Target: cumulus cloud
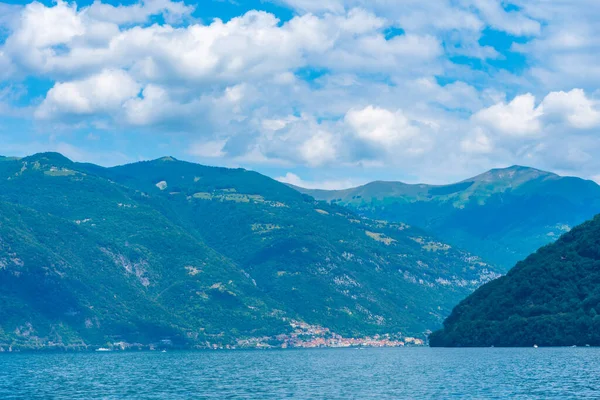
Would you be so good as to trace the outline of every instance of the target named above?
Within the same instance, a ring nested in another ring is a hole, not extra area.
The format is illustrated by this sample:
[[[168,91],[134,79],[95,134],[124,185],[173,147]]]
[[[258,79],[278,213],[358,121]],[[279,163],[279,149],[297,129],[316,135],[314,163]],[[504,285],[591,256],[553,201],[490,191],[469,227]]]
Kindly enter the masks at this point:
[[[218,158],[223,157],[226,153],[224,150],[227,140],[212,140],[214,141],[197,142],[192,144],[188,152],[191,155],[203,158]]]
[[[329,132],[323,131],[318,131],[304,142],[300,147],[300,154],[307,163],[312,166],[318,166],[336,160],[336,150],[333,136]]]
[[[544,99],[541,106],[545,114],[552,115],[557,115],[565,119],[571,126],[581,129],[586,129],[600,126],[600,113],[597,101],[592,100],[587,97],[582,89],[574,89],[569,92],[562,91],[549,93]]]
[[[539,22],[520,9],[507,11],[500,0],[464,0],[460,2],[453,2],[449,0],[441,0],[434,2],[424,2],[416,0],[405,0],[401,2],[389,0],[328,0],[322,1],[298,0],[277,0],[281,3],[286,4],[300,11],[317,13],[322,12],[342,13],[350,7],[360,7],[373,10],[396,19],[405,29],[416,30],[433,27],[442,30],[466,29],[471,30],[482,30],[486,25],[498,30],[517,35],[535,35],[540,33],[541,27]]]
[[[395,146],[400,142],[411,138],[418,134],[418,128],[411,124],[411,122],[400,110],[393,112],[385,109],[368,106],[362,109],[355,109],[351,110],[346,114],[345,119],[346,123],[351,127],[356,135],[361,139],[384,147]]]
[[[574,89],[569,92],[550,92],[537,106],[535,96],[529,93],[517,96],[507,104],[502,102],[481,110],[472,116],[472,120],[477,124],[504,135],[513,136],[537,136],[549,122],[561,120],[570,128],[587,129],[600,126],[600,112],[597,108],[597,102],[588,98],[582,89]]]
[[[12,29],[16,25],[22,6],[13,4],[0,3],[0,34],[4,30],[8,30]]]
[[[600,150],[593,133],[600,125],[597,88],[600,83],[599,5],[591,0],[583,0],[576,6],[567,1],[515,0],[510,7],[499,0],[441,0],[436,2],[377,0],[281,0],[277,3],[295,8],[296,16],[284,21],[269,13],[255,9],[230,19],[199,22],[188,3],[166,0],[145,0],[122,6],[96,1],[87,6],[61,1],[48,6],[37,2],[17,7],[0,6],[0,85],[25,82],[28,76],[52,85],[40,98],[31,98],[27,109],[47,128],[55,124],[149,133],[148,143],[166,142],[165,138],[176,136],[184,154],[200,158],[221,158],[225,162],[249,165],[307,166],[316,170],[340,165],[357,171],[410,170],[431,181],[445,182],[444,176],[491,167],[519,163],[568,171],[600,169],[590,154]],[[500,31],[504,42],[514,42],[509,51],[504,44],[481,40]],[[522,69],[510,67],[517,51],[524,59]],[[0,108],[13,110],[7,100],[0,99]]]
[[[529,93],[515,97],[510,103],[499,103],[477,112],[472,118],[475,122],[502,134],[512,136],[530,136],[539,134],[542,126],[540,119],[543,113],[542,108],[536,107],[535,100],[535,96]]]
[[[57,118],[66,115],[91,115],[118,111],[126,101],[137,96],[140,86],[125,72],[121,70],[105,70],[100,73],[85,79],[55,84],[47,94],[45,99],[36,111],[35,116],[42,119]]]
[[[87,10],[87,14],[92,18],[117,24],[123,24],[142,23],[148,20],[148,18],[154,15],[161,15],[170,23],[175,23],[179,22],[184,18],[191,15],[195,7],[187,5],[182,1],[160,0],[146,0],[139,3],[126,6],[108,4],[95,0]]]
[[[574,87],[580,87],[584,89],[597,88],[600,83],[600,42],[596,39],[600,34],[600,27],[597,22],[600,17],[600,4],[594,0],[581,0],[575,3],[567,0],[557,0],[550,2],[542,0],[518,0],[514,3],[525,13],[535,19],[542,22],[542,29],[540,34],[532,40],[524,43],[513,43],[513,50],[518,51],[528,58],[531,67],[527,72],[537,85],[541,85],[550,90],[568,90]]]
[[[383,29],[389,24],[386,20],[368,11],[353,8],[341,14],[300,15],[282,24],[273,14],[254,10],[225,22],[218,19],[207,25],[192,23],[178,28],[168,24],[134,25],[154,14],[185,16],[190,12],[188,7],[176,2],[157,0],[126,6],[116,6],[95,2],[89,7],[78,8],[75,3],[58,2],[49,8],[37,2],[27,5],[22,11],[20,20],[0,50],[0,63],[7,63],[6,71],[14,71],[15,76],[34,75],[57,81],[35,114],[40,119],[57,119],[63,116],[88,116],[97,111],[104,114],[112,106],[121,105],[123,112],[113,114],[119,122],[139,126],[154,126],[172,123],[178,126],[197,127],[201,120],[239,123],[252,117],[242,112],[255,101],[248,95],[268,86],[275,90],[285,86],[298,88],[294,71],[300,68],[326,69],[330,75],[378,73],[398,74],[398,68],[404,68],[404,74],[411,75],[419,65],[433,72],[439,69],[438,59],[443,53],[439,40],[431,35],[410,34],[387,38]],[[90,88],[108,75],[105,71],[121,71],[118,77],[123,84],[112,96]],[[305,161],[319,164],[333,157],[322,150],[316,158],[305,148],[299,151]],[[324,139],[315,139],[315,144],[325,148]],[[132,93],[141,90],[139,97]]]
[[[600,167],[595,162],[592,154],[600,150],[600,143],[597,138],[597,130],[600,126],[600,109],[596,100],[590,97],[581,89],[574,89],[568,92],[561,91],[549,93],[537,103],[535,96],[528,94],[516,96],[510,103],[500,102],[474,114],[470,121],[469,134],[461,142],[461,147],[464,152],[476,155],[485,154],[489,160],[514,160],[514,163],[528,164],[572,174],[578,170],[587,170],[589,174]]]
[[[307,0],[275,0],[278,2],[290,6],[298,11],[314,13],[315,12],[324,12],[322,11],[340,13],[344,12],[345,8],[344,2],[340,0],[325,0],[321,1]]]
[[[492,28],[506,32],[518,36],[531,36],[538,35],[541,30],[541,23],[518,11],[507,11],[503,8],[503,4],[499,1],[481,0],[472,0],[472,3],[477,9],[484,19]]]
[[[465,138],[461,142],[461,149],[467,153],[481,153],[485,154],[493,152],[493,145],[491,140],[489,136],[480,128],[476,128],[472,134]]]
[[[178,28],[168,25],[121,27],[114,18],[135,22],[139,10],[145,10],[146,14],[163,8],[149,7],[156,2],[148,2],[149,6],[130,6],[129,13],[110,5],[95,3],[88,8],[78,9],[75,4],[59,2],[53,7],[46,7],[39,3],[30,3],[23,11],[20,24],[8,38],[3,50],[25,72],[46,74],[50,76],[78,75],[109,66],[131,70],[138,79],[153,82],[208,83],[216,81],[236,83],[241,80],[268,77],[302,67],[310,63],[318,67],[345,69],[350,67],[367,69],[374,64],[390,68],[420,60],[429,61],[441,54],[439,42],[433,37],[426,35],[407,35],[386,40],[381,30],[386,24],[385,20],[363,10],[354,9],[343,15],[326,15],[320,18],[310,14],[298,16],[283,24],[273,15],[260,11],[252,11],[226,22],[217,19],[209,25],[193,24]],[[163,1],[167,10],[178,4]]]
[[[358,183],[350,179],[338,180],[326,180],[320,181],[304,180],[294,173],[288,172],[284,176],[276,177],[275,179],[281,182],[304,188],[311,189],[338,190],[346,189],[358,186],[365,182]]]

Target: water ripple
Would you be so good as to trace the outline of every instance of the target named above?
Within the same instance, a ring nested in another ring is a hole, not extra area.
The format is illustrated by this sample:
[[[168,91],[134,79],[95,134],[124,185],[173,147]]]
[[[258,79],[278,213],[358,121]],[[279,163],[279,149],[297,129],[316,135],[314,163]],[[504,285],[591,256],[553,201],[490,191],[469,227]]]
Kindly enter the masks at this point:
[[[500,399],[504,398],[541,399],[598,398],[600,391],[600,348],[484,349],[457,349],[398,348],[360,350],[348,349],[196,352],[85,353],[63,354],[0,354],[0,399],[312,399],[463,398]]]

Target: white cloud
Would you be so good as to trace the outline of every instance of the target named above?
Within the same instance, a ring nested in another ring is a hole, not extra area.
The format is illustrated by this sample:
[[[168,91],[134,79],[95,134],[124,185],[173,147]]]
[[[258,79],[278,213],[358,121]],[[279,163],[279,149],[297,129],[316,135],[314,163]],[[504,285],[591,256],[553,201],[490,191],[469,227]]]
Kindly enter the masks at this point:
[[[129,26],[158,13],[185,16],[190,10],[181,3],[158,0],[125,6],[114,6],[97,2],[88,7],[78,9],[75,3],[58,2],[52,8],[34,2],[23,9],[21,20],[0,50],[0,64],[6,64],[5,73],[36,76],[57,81],[36,113],[38,118],[51,119],[81,115],[89,116],[97,112],[112,123],[150,126],[171,123],[195,127],[203,120],[240,123],[249,117],[246,111],[258,100],[251,95],[264,87],[279,88],[298,86],[293,72],[299,68],[326,68],[332,76],[345,74],[385,72],[396,76],[400,67],[408,75],[429,69],[432,73],[440,69],[437,60],[443,51],[438,39],[430,35],[408,34],[386,40],[383,31],[389,22],[368,11],[353,8],[342,14],[300,15],[283,24],[271,14],[254,10],[225,22],[217,20],[208,25],[193,23],[180,27],[163,24]],[[121,80],[125,85],[118,88],[113,96],[91,88],[106,71],[122,71]],[[123,107],[123,112],[114,113],[113,122],[106,111],[118,105]],[[140,96],[132,95],[133,88],[143,91]],[[126,74],[137,84],[123,81]],[[304,159],[317,162],[312,156]],[[275,104],[265,104],[272,109]]]
[[[22,6],[13,4],[0,3],[0,33],[4,30],[9,30],[13,29],[17,21],[18,21],[19,15],[22,9]]]
[[[188,151],[189,154],[199,157],[206,158],[218,158],[222,157],[226,155],[224,148],[228,140],[212,140],[214,141],[199,142],[193,143]]]
[[[304,12],[321,12],[325,11],[328,12],[343,13],[345,9],[344,2],[340,0],[323,0],[319,1],[309,0],[275,0],[298,10]]]
[[[345,117],[346,122],[360,139],[385,147],[394,146],[403,141],[411,138],[418,134],[418,128],[412,125],[409,119],[405,116],[401,110],[394,112],[384,109],[371,106],[368,106],[362,109],[353,109],[348,112]]]
[[[261,121],[262,128],[267,131],[278,131],[283,129],[291,123],[295,122],[299,120],[299,118],[294,116],[288,116],[283,118],[271,119],[265,119]]]
[[[493,145],[491,140],[488,135],[480,129],[476,129],[471,136],[465,138],[461,142],[461,149],[467,153],[482,153],[484,154],[493,152]]]
[[[478,112],[472,117],[473,121],[499,133],[510,136],[534,136],[540,133],[542,126],[540,118],[543,113],[542,109],[535,106],[535,96],[529,93],[517,96],[509,103],[499,103]]]
[[[32,109],[28,107],[18,107],[13,105],[13,103],[22,100],[27,94],[27,90],[25,86],[21,84],[8,84],[4,86],[0,85],[0,115],[4,116],[20,118],[19,117],[31,118],[31,113]]]
[[[404,29],[415,31],[426,29],[449,30],[465,30],[480,31],[487,25],[514,35],[538,35],[541,29],[540,23],[529,15],[521,10],[506,11],[501,0],[464,0],[460,2],[455,2],[448,0],[440,0],[433,2],[425,2],[417,0],[405,0],[401,1],[387,0],[326,0],[322,1],[300,0],[279,0],[280,3],[286,4],[300,11],[318,13],[328,12],[339,13],[354,7],[359,7],[374,11],[389,18],[396,19]]]
[[[45,99],[36,111],[36,118],[49,119],[65,115],[88,115],[118,111],[126,101],[137,96],[141,86],[133,80],[126,72],[119,70],[105,70],[98,74],[82,80],[60,83],[56,83],[48,93]]]
[[[416,32],[447,31],[456,31],[460,30],[473,31],[480,31],[486,26],[481,19],[468,5],[464,6],[457,5],[458,3],[447,0],[442,0],[434,2],[427,2],[416,0],[411,0],[401,3],[397,2],[391,1],[374,2],[382,12],[385,10],[387,14],[396,18],[399,24],[405,29]],[[363,3],[368,4],[368,0],[364,0]]]
[[[54,83],[51,90],[22,110],[28,113],[38,105],[35,116],[44,120],[42,130],[52,130],[52,124],[126,132],[149,131],[148,148],[172,136],[191,145],[182,152],[200,157],[219,157],[225,162],[295,166],[304,165],[317,169],[339,165],[360,170],[412,171],[424,178],[441,179],[449,174],[514,163],[587,171],[600,167],[589,155],[600,150],[593,132],[600,124],[597,89],[600,85],[599,2],[583,0],[575,5],[567,0],[515,0],[510,10],[499,0],[443,0],[426,2],[419,0],[322,0],[280,0],[296,8],[297,16],[283,23],[271,14],[255,10],[228,20],[201,23],[191,15],[193,8],[180,1],[148,0],[124,6],[97,2],[85,7],[60,1],[49,7],[39,3],[10,8],[10,17],[3,17],[4,6],[0,6],[0,33],[8,37],[0,47],[0,86],[30,77]],[[515,35],[522,36],[512,50],[522,52],[524,71],[509,66],[520,62],[518,57],[505,60],[504,42],[513,40]],[[487,34],[499,30],[507,34],[500,42],[481,45]],[[0,111],[11,109],[10,101],[0,100]],[[454,56],[477,58],[466,63],[455,61]],[[508,72],[494,65],[508,65]]]
[[[128,121],[134,125],[147,125],[158,122],[162,117],[161,111],[171,107],[171,103],[166,90],[159,86],[151,84],[148,84],[142,91],[141,96],[129,99],[124,105],[124,109],[126,113]]]
[[[501,102],[480,111],[471,118],[469,134],[461,142],[462,150],[473,157],[485,157],[486,161],[507,164],[525,164],[573,175],[592,176],[600,167],[600,163],[595,162],[594,154],[600,150],[600,143],[597,138],[597,133],[594,128],[600,127],[600,113],[597,101],[589,97],[582,89],[574,89],[568,92],[549,92],[536,107],[536,98],[530,94],[516,96],[510,103]]]
[[[76,5],[58,1],[54,7],[47,7],[40,3],[34,2],[27,5],[22,13],[20,26],[16,33],[10,38],[17,43],[29,47],[38,48],[47,47],[68,42],[77,36],[82,35],[85,31],[84,22],[77,16],[76,9]]]
[[[551,92],[547,94],[540,104],[536,106],[536,98],[530,93],[517,96],[508,104],[502,102],[481,110],[472,116],[472,120],[479,125],[501,134],[509,136],[519,136],[523,137],[540,135],[547,126],[546,124],[564,120],[567,127],[582,129],[589,129],[600,125],[600,113],[597,102],[588,98],[582,89],[574,89],[569,92]]]
[[[314,134],[300,146],[299,150],[302,157],[310,166],[319,166],[336,160],[336,146],[334,138],[329,132],[323,131],[319,131]]]
[[[465,109],[471,111],[476,111],[482,108],[482,97],[475,87],[461,81],[451,83],[444,86],[440,86],[433,77],[425,76],[406,83],[411,90],[420,94],[431,101],[452,109]]]
[[[433,36],[409,34],[395,37],[387,41],[382,35],[378,34],[363,37],[355,40],[340,44],[323,55],[319,55],[320,60],[316,60],[314,64],[342,71],[354,70],[365,71],[388,71],[403,67],[412,69],[415,65],[420,65],[430,70],[434,70],[425,63],[434,60],[443,54],[442,46],[439,40]],[[438,67],[434,63],[433,67]]]
[[[312,189],[337,190],[347,189],[357,186],[365,182],[356,183],[358,182],[349,179],[337,180],[310,181],[304,180],[294,173],[288,172],[284,176],[276,177],[275,179],[281,182],[289,184],[303,188]]]
[[[546,90],[569,90],[574,87],[579,87],[588,90],[597,88],[600,82],[600,26],[597,22],[600,17],[600,4],[595,0],[580,0],[576,2],[565,0],[554,0],[550,2],[543,0],[516,0],[515,4],[520,7],[522,12],[543,23],[541,33],[535,39],[523,44],[513,44],[513,49],[521,52],[528,60],[531,67],[527,72],[528,77],[537,85],[543,85]]]
[[[354,9],[343,15],[326,15],[320,18],[310,14],[298,16],[283,24],[271,14],[259,11],[252,11],[226,22],[216,20],[209,25],[193,24],[178,28],[167,25],[120,27],[121,20],[134,21],[163,9],[152,5],[159,3],[168,9],[184,7],[179,3],[155,1],[127,7],[116,7],[96,2],[88,8],[77,9],[75,4],[59,2],[53,7],[46,7],[39,3],[31,3],[23,11],[20,23],[6,41],[3,51],[10,60],[26,72],[42,73],[50,76],[77,75],[108,67],[130,69],[138,78],[155,83],[207,83],[216,82],[238,83],[243,80],[268,77],[305,66],[310,62],[317,66],[347,70],[349,63],[358,68],[369,68],[374,62],[392,67],[421,60],[430,60],[441,54],[439,43],[433,36],[413,34],[385,40],[381,29],[387,24],[385,20],[363,10]]]
[[[527,36],[538,35],[541,30],[541,26],[539,22],[517,11],[513,11],[507,12],[503,7],[502,2],[491,0],[472,0],[472,2],[487,23],[493,28],[518,36]]]
[[[168,22],[172,23],[181,21],[184,17],[188,16],[194,11],[194,7],[185,5],[183,1],[157,0],[146,0],[139,3],[126,6],[120,5],[116,6],[95,0],[87,10],[87,14],[92,18],[113,23],[120,24],[142,23],[148,20],[148,18],[154,15],[163,15]]]
[[[600,126],[600,112],[597,102],[587,98],[583,89],[574,89],[569,92],[562,91],[549,93],[544,99],[541,105],[545,113],[558,115],[566,119],[570,125],[576,128],[587,129]]]

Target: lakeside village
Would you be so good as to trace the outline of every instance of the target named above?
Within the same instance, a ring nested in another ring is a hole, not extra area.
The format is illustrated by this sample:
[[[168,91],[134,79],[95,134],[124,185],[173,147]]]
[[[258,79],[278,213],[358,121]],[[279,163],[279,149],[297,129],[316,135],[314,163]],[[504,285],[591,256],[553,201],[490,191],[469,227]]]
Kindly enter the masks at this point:
[[[237,339],[235,344],[220,344],[207,342],[203,345],[193,346],[197,349],[229,350],[242,349],[280,349],[303,348],[356,348],[367,347],[376,348],[414,346],[425,346],[424,340],[418,338],[402,336],[401,334],[389,334],[375,335],[371,337],[355,338],[346,338],[322,326],[309,324],[304,322],[293,320],[289,322],[293,330],[292,333],[269,336]],[[126,350],[135,349],[137,345],[130,345],[123,342],[115,343],[109,348],[105,348],[101,350]],[[157,350],[171,347],[170,340],[165,340],[158,346],[149,346],[149,350]]]
[[[371,337],[353,338],[346,338],[324,327],[299,321],[290,321],[290,325],[293,329],[292,333],[270,336],[238,339],[235,344],[227,344],[207,343],[202,346],[195,346],[199,349],[227,350],[244,349],[281,349],[304,348],[374,348],[416,346],[425,346],[424,340],[418,338],[403,336],[399,334],[392,335],[388,334],[376,335]],[[127,350],[128,346],[124,343],[114,343],[113,350]],[[169,347],[169,343],[163,343],[160,348]],[[158,350],[154,346],[150,346],[150,350]]]
[[[269,337],[245,339],[237,341],[237,348],[324,348],[367,347],[402,347],[406,345],[423,346],[425,342],[421,339],[387,334],[361,338],[346,338],[329,330],[330,329],[297,321],[292,321],[290,324],[294,330],[289,334],[278,335],[275,337]]]
[[[333,332],[329,329],[318,325],[312,325],[300,321],[290,320],[292,332],[273,336],[258,337],[238,339],[233,343],[226,344],[207,341],[188,348],[199,349],[225,350],[244,349],[280,349],[303,348],[346,348],[424,346],[424,340],[417,338],[404,336],[400,334],[385,334],[359,338],[348,338]],[[23,331],[24,338],[29,339],[19,343],[0,343],[0,353],[5,352],[38,350],[77,351],[117,351],[148,350],[185,349],[172,343],[171,339],[165,339],[157,343],[148,345],[118,341],[107,343],[102,347],[97,347],[81,342],[66,345],[61,342],[45,341],[31,334],[32,326],[29,331]]]

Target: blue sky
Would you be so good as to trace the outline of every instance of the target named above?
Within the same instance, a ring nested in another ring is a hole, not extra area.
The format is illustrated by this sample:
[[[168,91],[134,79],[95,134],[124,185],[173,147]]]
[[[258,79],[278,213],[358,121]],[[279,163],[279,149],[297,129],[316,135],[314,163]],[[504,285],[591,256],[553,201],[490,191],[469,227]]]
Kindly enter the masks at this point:
[[[432,3],[413,0],[321,0],[189,1],[149,0],[144,1],[0,2],[0,155],[26,155],[41,151],[59,151],[75,160],[112,165],[169,155],[199,163],[254,169],[284,181],[309,187],[342,188],[378,179],[438,183],[456,181],[491,168],[522,164],[600,181],[600,107],[599,103],[600,63],[600,5],[597,1],[491,0],[440,0]]]

